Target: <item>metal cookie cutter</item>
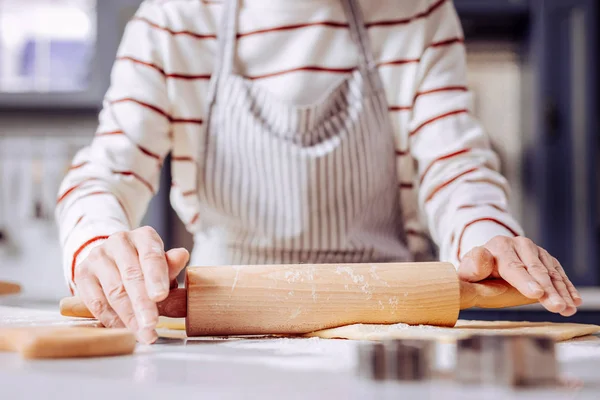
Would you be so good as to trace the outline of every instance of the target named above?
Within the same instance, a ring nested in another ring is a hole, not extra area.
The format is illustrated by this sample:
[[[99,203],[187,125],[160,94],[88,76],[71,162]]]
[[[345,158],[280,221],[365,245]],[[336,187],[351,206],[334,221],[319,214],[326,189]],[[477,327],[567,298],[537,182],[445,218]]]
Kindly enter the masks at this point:
[[[468,338],[460,339],[457,344],[457,354],[455,375],[457,382],[471,384],[509,386],[536,386],[553,385],[558,382],[558,367],[556,359],[555,343],[550,337],[542,336],[505,336],[477,335]]]
[[[434,342],[425,340],[412,339],[410,340],[393,340],[381,342],[372,342],[360,343],[358,349],[358,372],[361,377],[377,380],[400,381],[422,381],[429,380],[432,376],[432,372],[434,361]]]

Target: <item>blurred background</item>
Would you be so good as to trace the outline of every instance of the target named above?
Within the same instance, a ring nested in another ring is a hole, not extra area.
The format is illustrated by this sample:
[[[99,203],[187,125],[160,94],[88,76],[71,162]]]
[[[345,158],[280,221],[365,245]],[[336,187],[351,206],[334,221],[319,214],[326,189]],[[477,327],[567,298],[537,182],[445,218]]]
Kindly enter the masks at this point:
[[[529,236],[560,259],[576,285],[600,287],[600,152],[598,136],[598,2],[594,0],[454,0],[462,20],[467,42],[470,86],[476,97],[475,112],[489,133],[502,160],[502,167],[513,188],[512,209],[523,224]],[[60,250],[53,215],[58,186],[76,151],[92,139],[102,98],[108,86],[110,70],[126,23],[136,10],[141,0],[0,0],[0,280],[15,281],[23,285],[25,297],[37,301],[53,301],[69,294],[62,277]],[[185,246],[191,249],[191,239],[169,207],[169,167],[167,162],[159,195],[152,202],[145,222],[155,227],[164,238],[166,246]]]

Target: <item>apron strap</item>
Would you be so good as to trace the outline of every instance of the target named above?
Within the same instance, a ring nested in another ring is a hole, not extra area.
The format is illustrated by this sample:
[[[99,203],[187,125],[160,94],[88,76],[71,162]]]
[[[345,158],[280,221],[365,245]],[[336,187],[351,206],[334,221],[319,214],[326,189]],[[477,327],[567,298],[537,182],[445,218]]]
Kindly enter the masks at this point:
[[[222,8],[221,20],[217,30],[216,55],[214,59],[214,66],[209,85],[209,92],[207,98],[207,108],[206,112],[207,122],[209,122],[213,106],[216,100],[217,90],[220,81],[223,76],[227,76],[233,72],[237,34],[237,17],[239,6],[239,0],[224,0]]]
[[[383,92],[383,86],[377,70],[377,65],[374,59],[371,43],[368,32],[365,25],[364,19],[360,5],[357,0],[342,0],[342,4],[349,23],[351,37],[359,49],[359,68],[368,85],[368,90],[372,93]]]

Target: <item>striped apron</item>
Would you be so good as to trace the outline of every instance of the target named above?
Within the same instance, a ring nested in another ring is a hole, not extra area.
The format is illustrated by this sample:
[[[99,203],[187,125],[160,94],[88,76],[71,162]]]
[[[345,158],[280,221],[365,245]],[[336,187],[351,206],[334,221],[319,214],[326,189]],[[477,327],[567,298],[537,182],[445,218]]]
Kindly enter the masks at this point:
[[[196,235],[192,265],[224,265],[290,263],[339,263],[405,261],[412,260],[402,222],[396,170],[395,147],[384,91],[370,45],[360,9],[356,0],[342,0],[353,40],[360,50],[358,69],[316,103],[302,107],[282,102],[263,88],[235,73],[234,66],[239,0],[224,1],[223,21],[218,32],[218,53],[209,96],[205,137],[200,147],[199,187],[201,228]]]

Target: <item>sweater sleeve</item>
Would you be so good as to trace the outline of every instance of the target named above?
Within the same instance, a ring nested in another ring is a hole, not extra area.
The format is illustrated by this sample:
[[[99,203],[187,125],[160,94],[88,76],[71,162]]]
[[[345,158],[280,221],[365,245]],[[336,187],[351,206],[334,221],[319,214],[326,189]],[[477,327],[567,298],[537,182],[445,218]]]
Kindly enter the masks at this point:
[[[433,239],[439,246],[441,259],[458,265],[462,256],[472,248],[484,244],[496,235],[515,236],[523,234],[521,227],[508,211],[509,188],[505,179],[499,172],[499,161],[497,155],[491,150],[489,138],[472,113],[472,96],[467,87],[466,70],[466,54],[462,29],[452,1],[447,1],[426,19],[425,48],[418,66],[416,90],[409,128],[409,142],[411,154],[418,167],[419,188],[418,199],[421,212],[425,217]]]
[[[90,145],[79,151],[60,187],[55,215],[57,220],[63,252],[63,262],[65,277],[71,289],[75,290],[73,280],[75,267],[84,259],[91,249],[116,232],[133,229],[139,225],[153,195],[157,192],[163,159],[171,149],[169,105],[164,74],[161,73],[161,57],[158,50],[161,42],[160,32],[139,21],[140,17],[161,21],[160,7],[146,0],[139,8],[135,18],[128,23],[111,75],[111,85],[105,97],[99,119],[98,129]]]

